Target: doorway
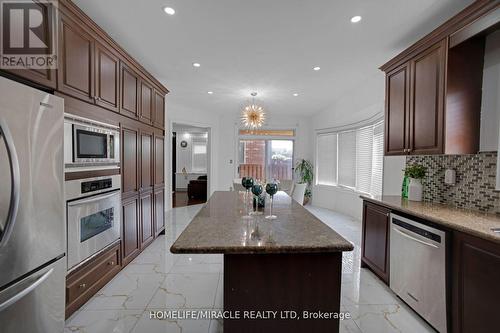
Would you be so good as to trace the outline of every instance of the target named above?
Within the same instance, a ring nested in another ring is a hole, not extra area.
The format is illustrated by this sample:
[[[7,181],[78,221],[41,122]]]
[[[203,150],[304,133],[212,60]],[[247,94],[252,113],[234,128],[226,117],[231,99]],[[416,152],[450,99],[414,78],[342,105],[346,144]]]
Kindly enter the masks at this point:
[[[205,203],[208,197],[209,189],[209,132],[208,128],[199,127],[177,123],[173,123],[172,128],[172,208],[181,207]]]

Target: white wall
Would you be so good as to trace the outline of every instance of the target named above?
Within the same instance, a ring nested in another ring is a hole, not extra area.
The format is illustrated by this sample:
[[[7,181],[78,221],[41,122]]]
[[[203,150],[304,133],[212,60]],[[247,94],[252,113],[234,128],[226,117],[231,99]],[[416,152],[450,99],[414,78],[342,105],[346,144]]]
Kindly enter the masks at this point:
[[[312,119],[311,140],[311,150],[315,151],[316,135],[316,131],[324,129],[346,126],[372,118],[383,114],[384,106],[384,91],[385,87],[384,78],[384,74],[381,72],[365,80],[363,84],[348,92],[328,109],[315,115]],[[361,220],[362,214],[362,201],[359,197],[359,194],[351,190],[332,186],[314,185],[312,203],[317,206],[334,210]],[[315,156],[312,161],[315,162]]]

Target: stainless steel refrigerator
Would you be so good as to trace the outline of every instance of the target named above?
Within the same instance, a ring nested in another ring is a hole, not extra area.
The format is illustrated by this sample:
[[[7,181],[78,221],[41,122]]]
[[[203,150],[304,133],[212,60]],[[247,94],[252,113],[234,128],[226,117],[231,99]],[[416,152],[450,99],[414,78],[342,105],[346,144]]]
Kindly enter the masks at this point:
[[[63,99],[4,78],[0,76],[0,332],[5,333],[23,332],[36,333],[53,333],[62,332],[64,327],[66,257],[65,259],[66,237],[63,186]]]

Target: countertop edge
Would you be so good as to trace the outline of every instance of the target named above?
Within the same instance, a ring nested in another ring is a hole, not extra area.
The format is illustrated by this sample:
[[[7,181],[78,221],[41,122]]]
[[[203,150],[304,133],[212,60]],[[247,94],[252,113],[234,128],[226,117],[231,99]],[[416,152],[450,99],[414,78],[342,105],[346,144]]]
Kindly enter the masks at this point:
[[[263,248],[247,248],[243,250],[236,248],[227,248],[215,247],[207,248],[185,247],[179,248],[174,246],[175,244],[170,247],[170,252],[174,254],[301,254],[312,253],[310,254],[319,253],[335,253],[350,252],[354,250],[354,245],[351,243],[344,245],[334,246],[326,248],[324,247],[310,248],[295,248],[285,247],[269,249]]]
[[[467,234],[489,241],[496,243],[500,243],[500,239],[491,234],[486,233],[482,231],[462,225],[458,225],[445,219],[441,219],[431,216],[413,211],[413,210],[382,201],[378,199],[366,196],[360,195],[361,199],[378,205],[383,206],[392,210],[399,211],[428,221],[439,225],[449,229]]]

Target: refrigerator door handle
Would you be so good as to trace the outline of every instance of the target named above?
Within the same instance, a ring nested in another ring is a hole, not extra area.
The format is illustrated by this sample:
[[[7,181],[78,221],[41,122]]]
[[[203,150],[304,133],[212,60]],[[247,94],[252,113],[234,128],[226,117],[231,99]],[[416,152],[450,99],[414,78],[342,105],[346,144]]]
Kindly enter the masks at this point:
[[[19,206],[20,196],[20,172],[18,158],[12,136],[6,123],[3,119],[0,118],[0,138],[3,137],[5,144],[9,161],[11,177],[11,199],[5,224],[2,231],[0,227],[0,249],[7,243],[9,239],[16,221]]]
[[[1,303],[0,302],[0,312],[6,309],[10,306],[15,303],[35,289],[42,283],[53,273],[54,269],[55,268],[52,268],[46,272],[42,275],[40,276],[32,283],[27,287],[22,290],[18,293],[6,300]],[[1,302],[1,298],[0,301]]]

